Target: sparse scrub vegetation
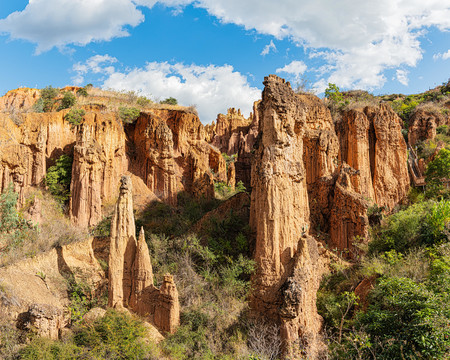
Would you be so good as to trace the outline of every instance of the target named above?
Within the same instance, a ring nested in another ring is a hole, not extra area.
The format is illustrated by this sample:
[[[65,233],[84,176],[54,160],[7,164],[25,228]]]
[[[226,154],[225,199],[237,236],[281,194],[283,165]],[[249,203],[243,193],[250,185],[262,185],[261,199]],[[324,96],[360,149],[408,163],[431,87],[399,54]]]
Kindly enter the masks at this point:
[[[170,97],[160,101],[160,104],[177,105],[178,103],[177,99],[173,98],[174,97]]]
[[[136,121],[140,114],[140,110],[136,108],[132,107],[120,107],[119,110],[119,117],[122,121],[123,123],[130,124],[134,123]]]
[[[85,110],[81,109],[71,109],[64,117],[64,119],[74,126],[77,126],[81,124],[85,115]]]
[[[45,183],[48,188],[49,192],[54,196],[56,200],[62,204],[66,204],[70,197],[70,188],[72,168],[73,158],[67,155],[63,154],[56,161],[55,165],[50,167],[47,171],[45,179]]]

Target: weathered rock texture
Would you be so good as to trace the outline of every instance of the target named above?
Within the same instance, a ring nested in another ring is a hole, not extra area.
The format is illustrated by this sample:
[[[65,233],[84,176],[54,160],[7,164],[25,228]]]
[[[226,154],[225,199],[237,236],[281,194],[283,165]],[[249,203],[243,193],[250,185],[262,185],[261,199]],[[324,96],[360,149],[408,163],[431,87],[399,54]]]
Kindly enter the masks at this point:
[[[391,209],[405,197],[409,188],[409,178],[407,166],[407,153],[406,144],[401,133],[401,120],[389,106],[384,103],[377,106],[368,106],[363,109],[355,109],[344,112],[342,121],[338,123],[337,132],[340,142],[340,160],[344,161],[356,170],[360,171],[360,175],[355,181],[354,187],[357,192],[375,202],[380,206],[384,206]]]
[[[65,327],[66,323],[64,316],[63,310],[54,306],[46,304],[33,304],[29,309],[26,315],[27,320],[27,324],[25,325],[28,329],[36,331],[38,335],[44,337],[55,340],[59,338],[61,330]]]
[[[205,131],[203,126],[196,115],[179,111],[153,110],[142,114],[134,127],[127,130],[133,146],[128,145],[128,153],[130,160],[130,171],[143,179],[145,183],[158,197],[172,205],[176,204],[177,193],[185,191],[196,196],[204,196],[210,199],[214,194],[214,180],[226,182],[227,177],[225,160],[221,157],[221,153],[205,142]]]
[[[109,257],[109,306],[120,309],[127,308],[142,316],[146,317],[158,327],[161,331],[173,333],[179,325],[179,314],[180,310],[177,291],[172,276],[166,275],[160,289],[156,288],[153,284],[153,275],[151,261],[143,229],[141,229],[138,242],[136,241],[135,226],[133,211],[132,190],[131,177],[123,176],[121,180],[120,192],[111,225],[111,237]]]
[[[306,110],[301,101],[284,80],[272,75],[265,78],[262,101],[259,106],[259,131],[261,138],[252,169],[252,189],[250,222],[256,233],[255,259],[257,266],[253,279],[253,289],[251,305],[254,310],[280,322],[282,338],[287,352],[300,337],[306,342],[314,357],[319,344],[318,333],[321,325],[313,299],[320,281],[319,258],[315,242],[301,237],[307,232],[309,225],[309,208],[305,168],[303,160],[303,138],[305,134],[307,117]]]
[[[330,240],[332,249],[337,249],[341,251],[350,251],[349,254],[342,254],[349,256],[356,254],[357,250],[353,247],[356,240],[362,243],[368,240],[369,221],[367,215],[367,210],[369,206],[369,202],[360,194],[354,191],[351,179],[359,176],[358,172],[345,163],[340,166],[338,178],[335,185],[333,202],[331,210],[330,225]],[[357,179],[352,181],[357,184]]]
[[[419,108],[414,112],[409,120],[408,141],[411,146],[414,146],[417,142],[430,139],[434,139],[436,135],[436,130],[439,126],[446,125],[450,125],[450,116],[442,113],[438,110],[432,110],[425,108]]]
[[[32,106],[39,96],[39,91],[34,89],[18,89],[7,93],[0,101],[0,192],[12,181],[15,190],[19,195],[19,205],[23,204],[31,186],[42,186],[48,168],[63,153],[73,156],[71,199],[69,214],[75,224],[83,227],[96,225],[104,216],[102,206],[113,203],[118,195],[116,186],[122,174],[129,172],[143,181],[139,194],[135,194],[136,200],[140,197],[143,203],[152,198],[176,205],[177,193],[185,191],[196,196],[214,197],[214,181],[227,182],[226,164],[219,151],[205,141],[205,129],[195,114],[182,110],[153,109],[143,112],[135,124],[123,126],[116,113],[110,112],[104,107],[93,105],[84,106],[86,113],[82,124],[76,127],[63,119],[68,110],[40,114],[30,112]],[[77,87],[68,87],[62,90],[76,92]],[[133,178],[133,183],[138,183],[137,178]],[[20,122],[15,120],[20,114]]]
[[[111,238],[109,258],[109,293],[108,304],[110,307],[119,308],[128,307],[131,296],[133,263],[135,259],[137,243],[135,232],[135,224],[133,211],[132,190],[132,185],[130,177],[123,176],[121,180],[120,191],[111,224]]]
[[[251,186],[251,167],[252,151],[258,135],[258,117],[257,108],[258,102],[254,102],[254,111],[247,120],[240,111],[233,108],[229,109],[226,115],[220,114],[218,115],[216,123],[206,127],[207,137],[212,145],[218,148],[221,153],[226,153],[228,156],[237,155],[235,166],[235,182],[242,181],[248,190]]]

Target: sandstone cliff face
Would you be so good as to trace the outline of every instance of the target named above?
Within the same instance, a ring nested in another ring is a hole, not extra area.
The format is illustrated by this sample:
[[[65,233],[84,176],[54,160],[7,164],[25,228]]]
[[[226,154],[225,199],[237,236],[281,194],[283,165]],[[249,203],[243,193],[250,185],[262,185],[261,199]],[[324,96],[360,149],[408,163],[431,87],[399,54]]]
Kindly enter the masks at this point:
[[[146,318],[152,322],[161,330],[165,332],[173,333],[179,325],[179,314],[180,310],[177,291],[172,276],[166,275],[159,290],[153,284],[153,275],[150,257],[143,229],[141,229],[138,242],[136,240],[132,193],[132,182],[128,175],[121,178],[120,192],[111,225],[111,236],[109,256],[109,276],[108,305],[118,309],[127,308]]]
[[[175,206],[177,193],[183,191],[199,196],[213,197],[214,191],[214,179],[225,182],[227,178],[225,161],[219,152],[205,142],[205,131],[197,116],[192,114],[170,111],[153,110],[141,115],[134,128],[129,130],[129,135],[134,145],[129,145],[130,171],[143,179],[147,185],[159,198]]]
[[[450,115],[445,115],[437,111],[432,111],[421,108],[423,109],[418,109],[414,112],[409,121],[410,123],[408,133],[408,141],[411,146],[413,146],[419,141],[430,139],[434,139],[436,135],[436,131],[437,127],[450,124]]]
[[[315,281],[318,285],[320,276],[316,271],[317,267],[312,263],[318,261],[318,255],[312,259],[309,252],[309,247],[314,248],[315,241],[308,245],[301,238],[309,229],[309,208],[305,168],[303,160],[303,137],[305,133],[307,116],[301,101],[284,80],[272,75],[265,78],[263,96],[259,108],[259,131],[262,135],[252,168],[252,185],[250,222],[256,233],[255,260],[258,266],[252,280],[253,286],[251,305],[254,310],[279,322],[282,326],[282,335],[286,348],[290,348],[292,344],[307,333],[312,336],[308,345],[311,349],[317,347],[317,337],[320,324],[314,301],[309,301],[317,289],[315,286],[301,287],[304,283],[289,278],[295,276],[296,265],[301,267],[299,278],[307,277],[306,282]],[[281,305],[286,301],[292,304],[292,309],[286,309],[287,305]],[[291,289],[289,295],[283,290],[286,286]],[[294,297],[288,301],[285,297]]]
[[[27,110],[31,108],[40,96],[40,92],[38,89],[22,88],[17,89],[9,91],[2,97],[0,97],[0,112],[9,111]]]
[[[85,121],[77,127],[77,137],[73,159],[70,207],[70,215],[73,222],[81,226],[93,226],[102,220],[102,203],[114,199],[117,195],[116,185],[118,177],[126,171],[127,161],[125,154],[125,135],[120,126],[113,116],[104,115],[100,119],[95,112],[89,112],[85,117]]]
[[[63,118],[64,112],[59,113],[33,114],[31,113],[23,114],[23,123],[19,126],[14,123],[7,114],[0,114],[0,121],[1,125],[0,136],[0,140],[3,144],[0,148],[0,191],[6,188],[11,181],[14,185],[14,189],[19,195],[19,204],[22,205],[25,198],[25,195],[31,186],[41,186],[46,173],[48,160],[56,158],[65,152],[70,154],[70,149],[75,141],[75,134],[68,124]]]
[[[230,156],[237,155],[237,159],[234,164],[235,168],[235,182],[242,181],[247,189],[251,189],[251,171],[252,151],[258,135],[258,124],[259,120],[257,107],[259,102],[254,102],[253,111],[247,120],[238,110],[237,112],[234,108],[228,109],[227,115],[219,114],[217,118],[217,123],[206,127],[207,136],[206,137],[211,144],[219,149],[220,153],[225,153]]]
[[[369,204],[367,200],[353,189],[352,180],[360,175],[347,164],[342,164],[339,169],[339,174],[335,186],[333,203],[331,208],[330,225],[330,245],[332,249],[337,249],[341,251],[349,250],[351,254],[342,254],[350,257],[358,250],[354,248],[355,237],[361,242],[366,242],[368,239],[369,221],[367,215],[367,211]],[[358,183],[354,179],[353,183]]]
[[[391,209],[405,197],[409,188],[409,177],[407,167],[407,153],[406,144],[401,133],[401,120],[389,106],[384,103],[376,107],[370,106],[360,109],[356,109],[344,112],[342,122],[338,124],[337,132],[340,140],[340,160],[344,161],[356,170],[360,171],[360,176],[355,181],[354,187],[356,191],[364,196],[373,200],[380,206],[386,206]]]

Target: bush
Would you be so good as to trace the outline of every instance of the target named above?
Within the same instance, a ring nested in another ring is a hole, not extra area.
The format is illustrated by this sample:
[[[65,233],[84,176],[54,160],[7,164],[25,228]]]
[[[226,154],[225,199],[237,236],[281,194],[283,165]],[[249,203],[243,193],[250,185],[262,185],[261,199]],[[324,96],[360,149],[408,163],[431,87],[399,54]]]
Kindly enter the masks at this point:
[[[169,97],[164,100],[160,101],[160,104],[166,104],[173,105],[177,105],[178,103],[177,99],[173,98],[174,97]]]
[[[63,94],[63,98],[61,99],[61,103],[58,109],[59,110],[70,108],[75,105],[76,101],[76,97],[73,93],[69,91],[70,92],[66,92]]]
[[[81,88],[77,90],[76,94],[79,96],[87,97],[88,96],[87,87],[83,87],[85,88]]]
[[[140,96],[136,101],[136,104],[140,106],[145,107],[151,105],[153,103],[152,100],[151,100],[144,96]]]
[[[377,358],[382,359],[392,359],[401,357],[408,359],[423,358],[434,359],[442,359],[449,355],[450,347],[450,308],[448,302],[443,300],[443,295],[430,291],[425,285],[406,278],[391,277],[381,279],[371,295],[371,305],[366,313],[361,313],[358,318],[358,323],[365,328],[371,339]]]
[[[64,119],[74,126],[80,125],[82,123],[84,115],[85,115],[85,110],[81,109],[71,109],[64,117]]]
[[[66,203],[69,199],[71,195],[70,190],[71,177],[73,158],[65,154],[56,160],[55,165],[50,167],[47,172],[45,179],[45,183],[50,193],[62,204]]]
[[[59,89],[53,88],[52,86],[48,86],[43,89],[41,89],[40,93],[40,97],[43,101],[41,103],[43,112],[49,112],[53,110],[53,107],[55,103],[55,99],[56,97],[59,93]]]
[[[332,83],[328,83],[328,86],[325,91],[325,97],[331,101],[338,103],[342,101],[343,101],[343,96],[341,92],[340,91],[339,87]]]
[[[135,122],[140,115],[140,110],[136,108],[132,107],[131,108],[127,107],[120,107],[119,110],[119,118],[125,123],[130,124]]]

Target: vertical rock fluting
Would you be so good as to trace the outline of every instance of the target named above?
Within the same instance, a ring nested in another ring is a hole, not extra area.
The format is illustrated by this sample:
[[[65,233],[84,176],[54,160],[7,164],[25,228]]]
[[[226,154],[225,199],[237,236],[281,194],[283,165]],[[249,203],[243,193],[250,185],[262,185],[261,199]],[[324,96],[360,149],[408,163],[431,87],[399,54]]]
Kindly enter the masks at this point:
[[[385,206],[391,209],[405,197],[409,188],[409,177],[407,169],[407,153],[406,144],[401,132],[401,120],[389,106],[385,104],[377,106],[368,106],[363,109],[355,109],[344,112],[342,121],[337,125],[337,132],[340,139],[340,158],[356,170],[360,171],[360,176],[355,181],[354,185],[355,191],[366,197],[371,199],[380,206]]]
[[[178,297],[178,292],[172,276],[168,274],[164,275],[164,280],[159,290],[158,305],[155,310],[154,319],[155,325],[162,331],[170,333],[174,333],[179,325],[180,319],[180,309]]]
[[[436,135],[436,131],[439,126],[446,125],[450,125],[450,114],[444,114],[438,111],[424,109],[419,108],[414,112],[409,120],[410,125],[408,131],[408,140],[410,145],[413,146],[419,141],[430,139],[434,139]]]
[[[108,304],[110,307],[119,308],[127,307],[131,296],[132,280],[132,271],[135,258],[137,244],[135,232],[135,224],[133,212],[132,189],[131,179],[127,176],[122,176],[119,195],[116,205],[111,224],[111,241],[109,259],[109,299]]]
[[[146,311],[142,297],[143,291],[146,287],[153,286],[153,274],[150,256],[148,247],[145,241],[145,236],[143,228],[141,228],[137,244],[136,254],[133,265],[132,278],[132,289],[130,303],[130,307],[137,313],[141,315],[145,315]]]
[[[252,169],[251,224],[256,233],[255,259],[257,266],[256,271],[252,279],[253,289],[251,304],[252,309],[278,322],[281,326],[281,332],[285,353],[290,353],[293,345],[301,338],[306,342],[314,357],[320,321],[313,299],[319,285],[319,276],[316,264],[319,260],[316,241],[301,237],[309,228],[309,209],[305,169],[303,159],[303,137],[305,133],[307,115],[301,100],[293,91],[288,83],[276,76],[265,77],[262,101],[259,106],[259,131],[261,135]]]
[[[102,220],[102,202],[111,200],[117,195],[116,184],[127,167],[127,161],[125,155],[125,138],[121,128],[113,117],[105,115],[100,119],[96,114],[91,112],[86,115],[83,123],[77,127],[77,138],[74,150],[74,156],[72,170],[70,210],[71,221],[75,224],[81,226],[93,226]]]
[[[345,255],[353,257],[358,250],[354,248],[354,243],[357,239],[361,242],[366,242],[368,238],[369,223],[367,215],[367,210],[369,206],[369,202],[360,194],[354,191],[352,183],[357,183],[354,178],[360,175],[348,165],[344,163],[339,167],[339,174],[335,185],[333,202],[331,210],[330,225],[330,240],[332,248],[342,251],[348,250],[350,253]]]
[[[138,241],[136,241],[135,225],[133,211],[132,189],[131,178],[124,175],[121,179],[120,191],[111,225],[111,236],[109,258],[109,273],[108,306],[119,309],[127,308],[142,316],[146,317],[158,327],[161,331],[173,333],[179,325],[180,315],[180,310],[176,286],[171,275],[165,275],[163,283],[159,289],[153,285],[153,274],[150,256],[143,228],[141,228]]]

